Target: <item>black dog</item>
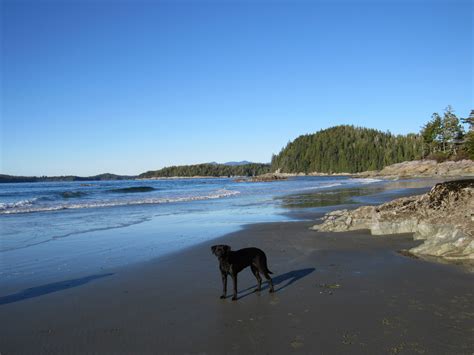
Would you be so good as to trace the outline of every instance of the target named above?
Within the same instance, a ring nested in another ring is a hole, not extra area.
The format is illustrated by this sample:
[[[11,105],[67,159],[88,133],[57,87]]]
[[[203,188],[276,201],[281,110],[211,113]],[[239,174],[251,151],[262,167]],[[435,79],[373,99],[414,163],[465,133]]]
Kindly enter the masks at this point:
[[[259,272],[263,274],[270,284],[270,293],[274,291],[272,280],[269,274],[272,274],[267,265],[267,259],[265,253],[261,250],[257,248],[246,248],[235,251],[231,251],[231,247],[227,245],[215,245],[211,247],[212,253],[218,257],[219,261],[219,266],[221,273],[223,285],[223,293],[220,298],[222,299],[226,297],[227,287],[227,276],[230,274],[233,280],[233,295],[232,300],[237,300],[237,274],[246,267],[250,266],[252,271],[258,282],[258,287],[255,291],[260,291],[262,281]]]

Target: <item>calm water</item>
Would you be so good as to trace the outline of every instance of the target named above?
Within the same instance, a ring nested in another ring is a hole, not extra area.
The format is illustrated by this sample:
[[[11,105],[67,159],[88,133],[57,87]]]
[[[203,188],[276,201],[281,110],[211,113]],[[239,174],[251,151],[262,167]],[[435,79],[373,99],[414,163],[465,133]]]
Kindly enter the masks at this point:
[[[0,284],[4,287],[15,284],[49,281],[76,276],[147,260],[236,230],[248,223],[292,220],[287,212],[294,207],[294,200],[288,204],[288,196],[303,195],[314,192],[316,196],[330,196],[333,189],[353,189],[370,184],[381,185],[385,183],[369,179],[353,179],[345,177],[300,177],[284,181],[265,183],[237,183],[230,179],[195,179],[97,182],[69,182],[0,184]],[[300,208],[313,207],[303,203]]]

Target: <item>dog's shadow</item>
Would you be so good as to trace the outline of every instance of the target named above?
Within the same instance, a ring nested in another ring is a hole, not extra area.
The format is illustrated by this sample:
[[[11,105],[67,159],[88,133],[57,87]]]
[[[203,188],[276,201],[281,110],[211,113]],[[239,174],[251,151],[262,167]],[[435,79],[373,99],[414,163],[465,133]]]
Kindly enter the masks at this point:
[[[0,305],[2,305],[17,302],[24,300],[41,296],[52,293],[57,292],[71,288],[80,286],[90,282],[94,280],[106,277],[113,275],[113,273],[104,274],[92,275],[76,279],[72,279],[48,284],[43,285],[26,289],[13,294],[8,295],[0,297]]]
[[[290,286],[290,285],[312,273],[316,268],[306,268],[304,269],[295,270],[273,277],[272,279],[274,286],[274,293],[278,292]],[[243,290],[239,291],[239,295],[238,299],[240,299],[250,295],[256,292],[257,285],[254,285]],[[269,286],[268,282],[263,281],[261,291],[269,290]],[[249,292],[249,290],[253,290]]]

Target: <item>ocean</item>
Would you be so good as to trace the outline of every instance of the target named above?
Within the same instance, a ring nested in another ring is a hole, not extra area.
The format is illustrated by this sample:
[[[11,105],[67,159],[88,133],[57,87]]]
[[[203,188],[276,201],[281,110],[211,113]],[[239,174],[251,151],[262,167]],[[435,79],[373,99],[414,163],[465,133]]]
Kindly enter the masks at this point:
[[[86,182],[56,182],[0,184],[0,286],[4,288],[68,279],[150,260],[237,230],[246,224],[279,221],[292,221],[303,217],[294,213],[295,209],[323,209],[330,205],[342,204],[346,200],[333,200],[334,191],[347,191],[343,196],[364,198],[360,188],[366,186],[383,186],[385,182],[372,179],[356,179],[341,176],[337,177],[296,177],[288,180],[263,183],[248,183],[236,182],[230,178],[108,181]]]

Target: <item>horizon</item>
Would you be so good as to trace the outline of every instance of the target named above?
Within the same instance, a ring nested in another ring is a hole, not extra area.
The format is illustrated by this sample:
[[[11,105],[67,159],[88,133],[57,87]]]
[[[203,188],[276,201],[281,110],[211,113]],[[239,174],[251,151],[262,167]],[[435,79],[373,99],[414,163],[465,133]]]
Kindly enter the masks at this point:
[[[5,174],[0,171],[0,175],[18,176],[31,177],[52,177],[69,176],[86,177],[90,177],[104,175],[108,174],[120,176],[125,176],[136,177],[144,173],[151,171],[157,171],[166,168],[176,166],[183,166],[200,165],[207,164],[211,165],[215,164],[220,165],[233,165],[256,164],[265,164],[270,165],[272,160],[266,162],[260,161],[251,161],[244,159],[243,160],[239,160],[220,162],[214,161],[200,162],[189,164],[182,164],[178,165],[174,164],[169,165],[154,169],[155,168],[147,169],[138,173],[130,174],[120,174],[110,171],[101,172],[89,175],[82,175],[72,174],[68,173],[59,175],[21,175]],[[335,126],[323,128],[317,132],[309,133],[306,134],[314,134],[320,131],[335,127]],[[368,127],[354,126],[357,128],[370,128]],[[393,134],[395,133],[387,131],[387,133]],[[407,134],[416,133],[414,132],[408,132]],[[464,128],[466,129],[466,124],[463,124]],[[286,144],[280,149],[283,150]],[[295,138],[295,139],[303,135],[303,134]],[[239,164],[231,164],[233,163],[241,163]],[[386,133],[380,130],[378,130],[381,132]]]
[[[397,134],[418,133],[434,112],[442,112],[447,105],[452,105],[458,117],[467,117],[474,103],[472,85],[472,41],[473,5],[471,1],[419,1],[413,2],[323,1],[301,2],[272,1],[219,3],[206,1],[172,2],[108,2],[14,1],[2,1],[2,105],[0,173],[19,176],[93,176],[106,172],[121,175],[134,175],[168,166],[237,161],[267,162],[289,142],[302,135],[343,124],[372,128]]]
[[[101,172],[96,174],[85,176],[83,175],[81,176],[73,174],[57,175],[40,175],[20,176],[23,177],[35,177],[39,178],[44,177],[54,177],[69,176],[86,177],[90,177],[104,175],[108,174],[120,176],[125,176],[136,177],[143,173],[150,171],[154,171],[169,167],[173,167],[171,166],[161,168],[157,169],[151,169],[135,174],[129,174],[131,175],[123,174],[116,174],[113,172]],[[188,165],[201,165],[205,164],[212,165],[229,165],[229,163],[241,163],[239,162],[231,161],[222,163],[213,161],[214,162],[207,162],[192,164],[185,164]],[[270,165],[270,162],[247,162],[243,164],[236,164],[234,165],[255,164],[263,164]],[[4,174],[0,172],[0,175],[3,175],[21,177],[18,175]]]

